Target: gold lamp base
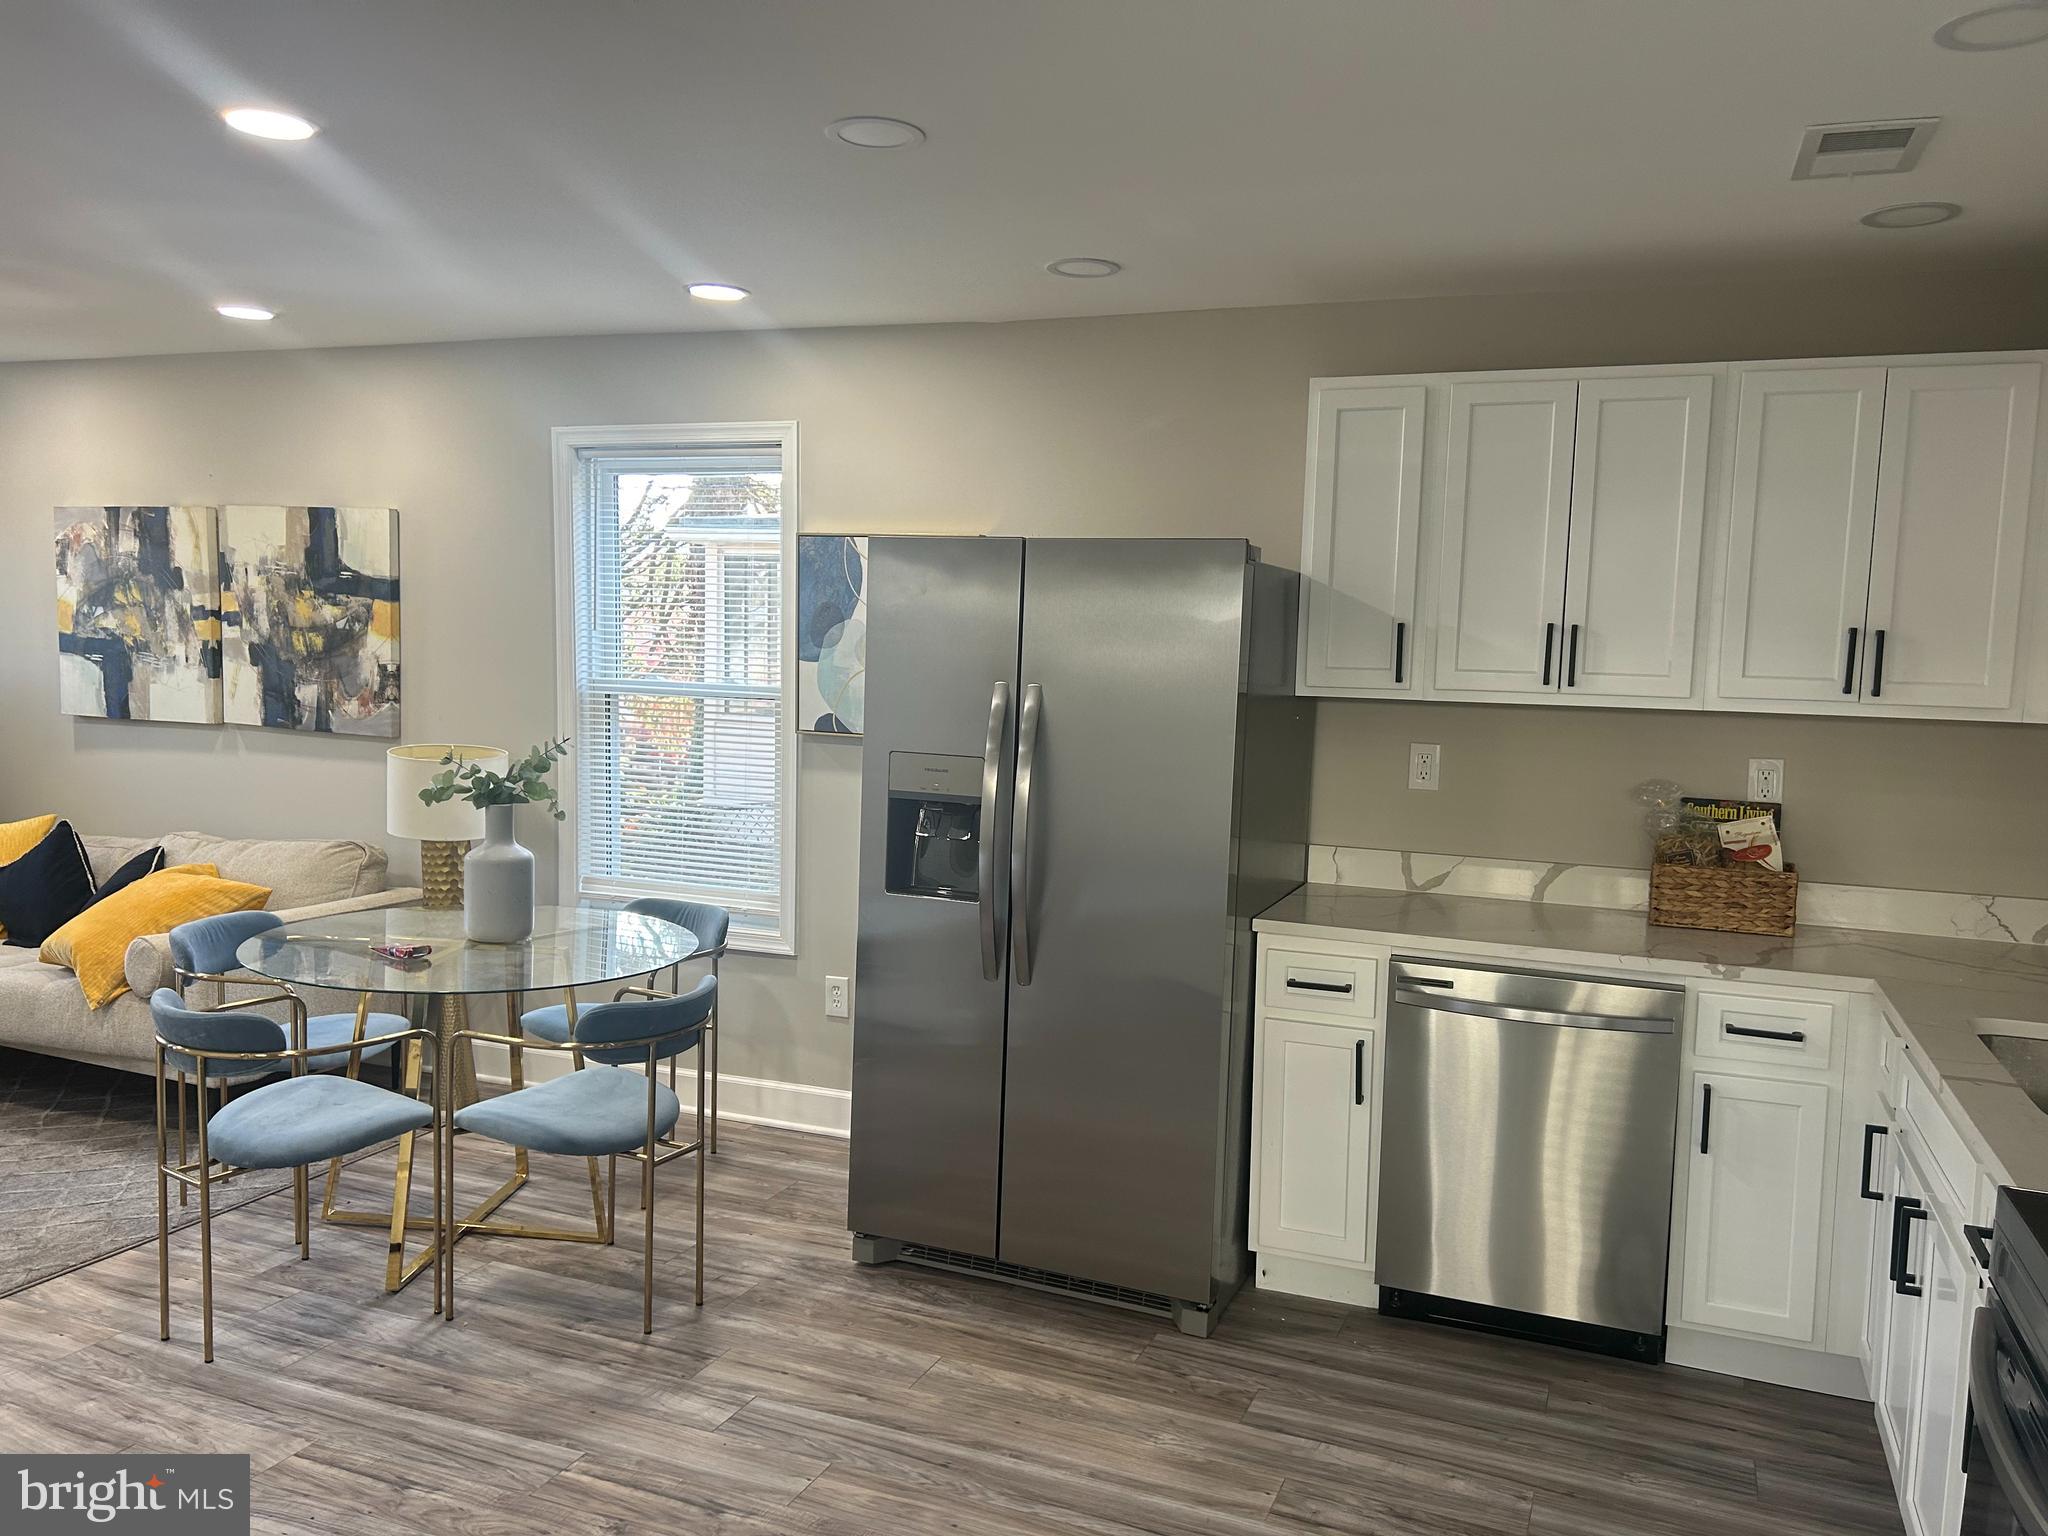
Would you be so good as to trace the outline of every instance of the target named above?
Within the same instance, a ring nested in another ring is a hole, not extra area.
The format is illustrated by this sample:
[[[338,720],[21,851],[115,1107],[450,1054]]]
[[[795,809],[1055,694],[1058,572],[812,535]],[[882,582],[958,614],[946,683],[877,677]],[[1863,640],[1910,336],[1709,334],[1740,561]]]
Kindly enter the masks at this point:
[[[471,846],[468,840],[449,841],[427,840],[421,843],[423,907],[432,910],[461,910],[464,898],[464,860]]]

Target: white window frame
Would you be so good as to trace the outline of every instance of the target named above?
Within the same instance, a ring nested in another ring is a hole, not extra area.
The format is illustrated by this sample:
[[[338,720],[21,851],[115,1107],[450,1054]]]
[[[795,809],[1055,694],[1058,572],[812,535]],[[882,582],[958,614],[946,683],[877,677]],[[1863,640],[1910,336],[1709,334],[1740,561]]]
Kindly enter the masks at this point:
[[[774,932],[735,918],[729,940],[731,950],[785,956],[797,954],[798,739],[795,733],[796,683],[796,575],[799,510],[798,429],[794,420],[554,428],[551,434],[554,466],[556,687],[557,734],[572,736],[571,754],[560,790],[567,819],[559,824],[562,834],[559,886],[562,905],[615,904],[617,897],[583,892],[578,831],[579,762],[574,741],[578,711],[575,542],[579,454],[585,451],[648,451],[737,445],[775,445],[781,454],[781,723],[783,742],[778,793],[780,828],[780,915]]]

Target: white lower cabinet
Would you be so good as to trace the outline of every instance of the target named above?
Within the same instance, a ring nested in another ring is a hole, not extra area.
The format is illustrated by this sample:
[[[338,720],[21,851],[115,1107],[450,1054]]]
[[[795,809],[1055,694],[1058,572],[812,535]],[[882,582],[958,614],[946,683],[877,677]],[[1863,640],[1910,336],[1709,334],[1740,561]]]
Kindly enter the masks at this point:
[[[1895,1133],[1888,1178],[1892,1194],[1881,1228],[1884,1242],[1872,1244],[1871,1311],[1879,1326],[1881,1351],[1874,1363],[1873,1393],[1879,1430],[1891,1466],[1909,1536],[1953,1536],[1960,1523],[1965,1480],[1961,1468],[1967,1389],[1966,1365],[1971,1325],[1978,1300],[1978,1271],[1964,1241],[1899,1135]]]
[[[1364,1265],[1370,1263],[1373,1089],[1377,1071],[1378,1030],[1268,1016],[1261,1022],[1258,1070],[1259,1160],[1255,1246],[1262,1255],[1273,1253]]]
[[[1692,1077],[1692,1112],[1679,1321],[1807,1344],[1816,1338],[1831,1089],[1825,1082],[1795,1082],[1715,1072],[1695,1072]]]

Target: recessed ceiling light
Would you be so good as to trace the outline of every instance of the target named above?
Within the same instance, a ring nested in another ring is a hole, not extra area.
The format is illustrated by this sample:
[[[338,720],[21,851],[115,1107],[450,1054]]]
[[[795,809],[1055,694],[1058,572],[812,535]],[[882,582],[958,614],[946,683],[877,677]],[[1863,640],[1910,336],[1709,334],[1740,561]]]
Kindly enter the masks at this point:
[[[2016,48],[2048,40],[2048,0],[2009,0],[1961,16],[1940,27],[1934,35],[1935,44],[1951,51],[1984,52]]]
[[[1121,264],[1112,260],[1096,257],[1074,257],[1057,260],[1048,264],[1045,270],[1055,275],[1072,278],[1103,278],[1115,275],[1122,270]]]
[[[1963,211],[1959,205],[1945,202],[1916,202],[1886,206],[1863,216],[1860,222],[1869,227],[1881,229],[1905,229],[1931,226],[1955,219]]]
[[[893,118],[871,116],[854,116],[835,121],[827,127],[828,136],[854,147],[877,149],[889,149],[914,146],[926,140],[925,130],[914,124]]]
[[[749,290],[733,285],[711,282],[689,284],[687,291],[692,298],[723,303],[740,301],[749,297]]]
[[[246,321],[268,321],[275,317],[274,311],[258,306],[242,304],[221,304],[216,307],[216,313],[225,318]]]
[[[279,141],[301,141],[313,137],[319,130],[313,123],[296,115],[271,109],[243,107],[224,110],[220,115],[229,127],[250,136]]]

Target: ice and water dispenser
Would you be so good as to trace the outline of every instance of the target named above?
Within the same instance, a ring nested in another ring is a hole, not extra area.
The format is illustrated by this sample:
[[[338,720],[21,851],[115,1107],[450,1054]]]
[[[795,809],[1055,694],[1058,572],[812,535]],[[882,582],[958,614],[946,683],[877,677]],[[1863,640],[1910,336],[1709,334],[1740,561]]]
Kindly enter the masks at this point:
[[[889,753],[889,789],[885,889],[891,893],[969,901],[977,900],[983,761],[978,757],[901,752]]]

